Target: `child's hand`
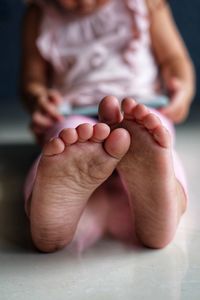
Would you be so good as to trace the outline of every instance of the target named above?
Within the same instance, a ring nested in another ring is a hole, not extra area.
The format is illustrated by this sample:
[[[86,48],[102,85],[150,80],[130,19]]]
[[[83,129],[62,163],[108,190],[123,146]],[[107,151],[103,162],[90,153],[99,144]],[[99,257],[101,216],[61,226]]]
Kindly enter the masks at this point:
[[[167,107],[160,109],[160,112],[164,115],[170,119],[175,123],[179,123],[185,120],[188,115],[191,103],[192,98],[191,93],[189,88],[184,82],[179,79],[175,77],[174,77],[169,80],[169,81],[167,85],[168,92],[170,96],[170,103]]]
[[[43,92],[37,94],[37,96],[34,100],[34,105],[32,111],[32,115],[31,128],[32,130],[37,136],[42,134],[43,133],[55,123],[55,122],[63,120],[63,116],[59,113],[58,109],[58,105],[63,102],[62,101],[62,97],[57,91],[53,90],[47,90],[45,91],[41,91]]]

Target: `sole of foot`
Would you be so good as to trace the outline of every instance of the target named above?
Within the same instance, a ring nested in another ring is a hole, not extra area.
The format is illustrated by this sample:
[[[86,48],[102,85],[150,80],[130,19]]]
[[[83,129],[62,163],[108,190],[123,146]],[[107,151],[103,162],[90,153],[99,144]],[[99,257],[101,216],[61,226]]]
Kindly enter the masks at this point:
[[[169,132],[161,123],[160,119],[145,106],[137,103],[132,98],[127,98],[122,101],[121,108],[117,99],[113,97],[105,97],[101,103],[99,109],[100,120],[104,120],[114,128],[121,127],[127,130],[131,137],[131,142],[129,150],[120,162],[117,168],[128,192],[129,196],[131,210],[134,215],[136,233],[140,241],[145,245],[152,248],[162,248],[168,244],[172,239],[175,233],[179,219],[184,210],[185,200],[185,195],[181,186],[177,180],[174,173],[171,143],[171,138]],[[108,107],[113,111],[109,116],[107,112]]]
[[[31,199],[30,218],[32,239],[37,248],[43,252],[52,252],[64,247],[69,244],[72,240],[82,213],[86,205],[88,200],[97,187],[101,185],[112,173],[119,162],[128,150],[130,145],[130,134],[124,129],[120,128],[110,132],[109,126],[102,123],[95,124],[97,125],[85,124],[80,125],[76,128],[68,128],[61,131],[58,137],[51,140],[44,147],[38,168]]]

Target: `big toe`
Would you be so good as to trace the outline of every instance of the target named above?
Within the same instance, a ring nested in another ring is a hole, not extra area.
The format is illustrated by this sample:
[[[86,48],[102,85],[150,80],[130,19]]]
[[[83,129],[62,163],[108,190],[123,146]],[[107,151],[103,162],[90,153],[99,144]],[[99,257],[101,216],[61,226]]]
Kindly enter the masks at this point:
[[[131,141],[129,132],[125,129],[121,128],[117,128],[111,132],[109,136],[106,140],[104,144],[104,148],[107,153],[114,158],[118,159],[119,160],[125,155],[128,150],[130,146],[130,143]]]
[[[113,125],[121,122],[123,118],[122,115],[119,102],[117,98],[113,96],[105,96],[107,97],[103,98],[99,105],[99,120],[109,125]]]

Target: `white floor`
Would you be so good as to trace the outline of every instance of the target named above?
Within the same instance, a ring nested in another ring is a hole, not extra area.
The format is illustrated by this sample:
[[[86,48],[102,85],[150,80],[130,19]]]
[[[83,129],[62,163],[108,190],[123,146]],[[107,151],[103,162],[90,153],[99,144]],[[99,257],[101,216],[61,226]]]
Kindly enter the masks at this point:
[[[82,255],[78,256],[69,250],[63,250],[54,254],[41,254],[34,251],[31,244],[27,223],[23,210],[22,187],[24,177],[30,163],[38,151],[31,145],[18,144],[6,146],[5,142],[9,143],[19,141],[31,141],[26,132],[19,136],[13,135],[14,129],[10,131],[10,139],[2,130],[1,137],[4,142],[0,147],[0,300],[46,300],[80,300],[132,299],[193,300],[200,300],[200,172],[199,168],[200,128],[186,126],[178,129],[177,147],[186,168],[190,189],[190,204],[187,212],[180,225],[174,240],[169,246],[162,250],[151,250],[143,248],[129,247],[114,241],[102,241]]]

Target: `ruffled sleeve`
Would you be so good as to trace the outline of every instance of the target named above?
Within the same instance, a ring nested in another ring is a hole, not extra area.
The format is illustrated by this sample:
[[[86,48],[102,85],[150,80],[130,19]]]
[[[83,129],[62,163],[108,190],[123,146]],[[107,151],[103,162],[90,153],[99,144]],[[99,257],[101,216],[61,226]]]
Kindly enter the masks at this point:
[[[142,14],[140,15],[144,15],[148,14],[148,10],[146,5],[145,0],[126,0],[127,2],[127,6],[128,4],[129,8],[136,12]]]
[[[128,8],[129,8],[132,13],[139,31],[142,32],[147,31],[149,28],[149,14],[147,6],[145,0],[126,0]]]

